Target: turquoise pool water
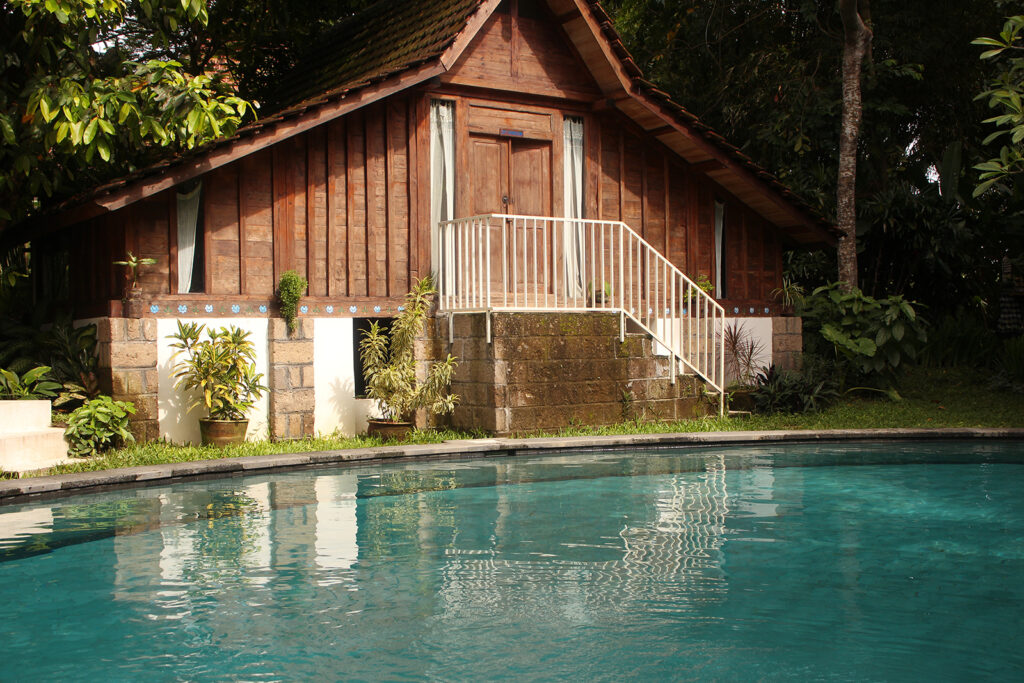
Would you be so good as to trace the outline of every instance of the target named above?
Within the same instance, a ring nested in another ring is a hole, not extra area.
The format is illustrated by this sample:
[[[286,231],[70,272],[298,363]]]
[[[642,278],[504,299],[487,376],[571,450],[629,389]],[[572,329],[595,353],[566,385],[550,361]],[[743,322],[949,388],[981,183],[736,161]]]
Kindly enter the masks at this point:
[[[1024,665],[1024,445],[832,445],[609,452],[304,471],[81,496],[39,504],[0,508],[1,680],[563,679],[886,680],[1020,679]]]

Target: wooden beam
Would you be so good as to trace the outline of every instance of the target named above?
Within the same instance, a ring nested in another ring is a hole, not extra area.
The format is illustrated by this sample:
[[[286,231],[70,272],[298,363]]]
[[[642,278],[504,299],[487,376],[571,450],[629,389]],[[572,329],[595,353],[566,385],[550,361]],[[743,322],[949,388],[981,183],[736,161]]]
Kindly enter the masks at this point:
[[[690,165],[690,169],[695,172],[706,173],[719,170],[724,169],[725,165],[718,158],[696,163]]]

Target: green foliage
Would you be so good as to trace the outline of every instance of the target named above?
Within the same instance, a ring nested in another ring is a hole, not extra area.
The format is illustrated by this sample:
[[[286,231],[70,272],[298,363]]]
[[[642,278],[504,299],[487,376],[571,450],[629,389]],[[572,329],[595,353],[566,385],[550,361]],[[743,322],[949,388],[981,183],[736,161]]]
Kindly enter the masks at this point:
[[[128,429],[130,416],[135,414],[134,404],[130,402],[116,401],[108,396],[102,395],[88,401],[72,412],[68,420],[65,435],[70,444],[69,454],[76,457],[94,456],[103,451],[128,443],[134,443],[134,438]]]
[[[56,395],[56,390],[60,389],[61,385],[47,378],[51,368],[47,366],[40,366],[29,370],[20,376],[15,372],[5,369],[0,369],[0,399],[53,399]]]
[[[38,210],[40,197],[68,196],[103,179],[132,170],[134,165],[152,161],[158,148],[190,149],[216,138],[231,134],[253,110],[209,64],[186,64],[187,53],[147,59],[139,45],[129,45],[124,36],[141,27],[149,45],[167,44],[185,27],[206,27],[208,17],[206,0],[11,0],[0,7],[0,143],[0,220],[19,221]]]
[[[1005,340],[997,357],[996,366],[998,374],[996,380],[997,386],[1009,388],[1019,393],[1024,393],[1024,336]]]
[[[829,351],[845,361],[852,369],[869,379],[876,379],[891,384],[896,381],[896,373],[907,360],[914,361],[927,339],[924,323],[917,314],[912,304],[899,296],[877,299],[864,295],[858,288],[845,293],[837,283],[817,288],[804,300],[799,312],[804,318],[805,348],[814,353],[824,354]]]
[[[126,260],[114,261],[113,265],[125,266],[129,269],[130,283],[130,289],[134,291],[137,287],[138,271],[141,265],[155,265],[158,261],[154,258],[138,258],[130,251],[128,250]]]
[[[990,365],[993,359],[998,357],[1000,348],[999,340],[980,317],[962,309],[957,314],[944,316],[931,326],[928,331],[928,341],[921,354],[920,364],[930,367],[982,367]]]
[[[391,325],[390,334],[385,333],[377,322],[373,322],[360,341],[360,355],[364,368],[368,397],[377,400],[386,420],[399,421],[410,416],[415,409],[424,408],[435,414],[450,414],[458,400],[457,396],[447,392],[458,361],[449,354],[445,360],[431,364],[426,373],[426,379],[421,382],[416,378],[417,365],[414,355],[415,338],[422,333],[429,310],[431,296],[436,292],[429,276],[417,282],[406,297],[404,309]]]
[[[293,270],[289,270],[282,274],[279,283],[277,293],[280,304],[281,313],[287,323],[290,334],[294,332],[297,326],[297,319],[298,305],[301,298],[307,291],[308,283],[306,279]]]
[[[199,339],[206,326],[178,321],[178,331],[167,338],[177,340],[171,347],[177,349],[172,357],[176,381],[175,388],[192,393],[192,402],[189,406],[188,411],[203,406],[211,420],[242,420],[267,389],[260,382],[264,375],[255,371],[256,348],[248,338],[250,333],[233,326],[207,330],[208,339]]]
[[[817,412],[823,409],[838,398],[838,388],[835,376],[827,364],[812,363],[809,358],[802,372],[780,371],[773,364],[757,375],[755,388],[752,394],[756,411],[764,414]]]
[[[987,145],[1002,138],[1003,144],[997,156],[974,166],[980,172],[979,182],[973,191],[975,198],[999,183],[1005,190],[1004,181],[1010,176],[1024,172],[1024,108],[1021,103],[1024,92],[1024,56],[1019,56],[1024,48],[1024,14],[1007,18],[998,37],[984,37],[975,39],[972,44],[989,48],[980,55],[981,60],[993,60],[999,64],[999,71],[987,90],[978,95],[978,99],[987,99],[989,108],[998,111],[997,115],[989,118],[983,122],[996,126],[996,130],[981,143]]]

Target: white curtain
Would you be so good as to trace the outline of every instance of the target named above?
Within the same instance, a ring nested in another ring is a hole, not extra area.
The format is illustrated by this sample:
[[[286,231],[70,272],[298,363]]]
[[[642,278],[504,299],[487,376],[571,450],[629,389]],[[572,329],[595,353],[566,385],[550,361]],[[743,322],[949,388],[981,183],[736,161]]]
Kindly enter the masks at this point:
[[[194,267],[197,225],[200,207],[200,199],[202,184],[200,181],[191,192],[177,194],[177,242],[178,264],[178,293],[190,293]]]
[[[715,268],[714,297],[718,299],[723,298],[724,292],[723,288],[724,270],[724,215],[725,207],[723,203],[716,201],[715,204],[714,225],[715,235],[715,253],[716,261]]]
[[[583,184],[584,134],[583,119],[579,117],[565,117],[563,130],[564,138],[564,196],[565,218],[583,219]],[[563,233],[565,249],[567,296],[582,296],[584,292],[582,277],[584,239],[584,231],[582,223],[565,223]]]
[[[455,164],[454,101],[433,100],[431,104],[431,224],[432,246],[432,269],[435,274],[435,278],[439,278],[446,294],[453,294],[454,272],[454,241],[450,242],[442,255],[441,237],[438,227],[440,222],[454,219],[454,176]]]

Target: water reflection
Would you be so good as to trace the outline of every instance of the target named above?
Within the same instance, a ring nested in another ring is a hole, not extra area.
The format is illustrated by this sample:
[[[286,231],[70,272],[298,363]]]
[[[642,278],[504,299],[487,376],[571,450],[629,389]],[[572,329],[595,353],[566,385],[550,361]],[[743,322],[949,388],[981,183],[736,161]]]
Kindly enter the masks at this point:
[[[556,599],[582,616],[593,607],[587,586],[617,584],[615,600],[646,600],[659,582],[676,594],[691,592],[705,602],[726,589],[721,569],[727,517],[730,509],[723,456],[711,455],[643,460],[611,454],[448,466],[441,464],[405,469],[381,467],[338,473],[294,473],[236,481],[196,483],[91,496],[0,513],[0,557],[15,559],[73,544],[112,536],[113,599],[149,605],[148,619],[185,619],[209,593],[247,589],[236,600],[260,602],[258,588],[281,594],[303,583],[355,592],[379,563],[402,557],[419,556],[425,568],[440,560],[439,566],[420,575],[417,591],[437,597],[429,609],[450,616],[501,601],[520,600],[524,608]],[[621,484],[623,475],[635,475],[627,500],[605,482]],[[526,582],[527,591],[502,592],[501,588]],[[547,584],[532,584],[541,575]]]

